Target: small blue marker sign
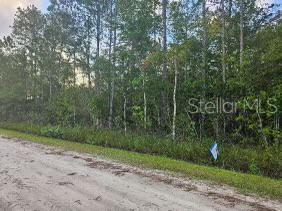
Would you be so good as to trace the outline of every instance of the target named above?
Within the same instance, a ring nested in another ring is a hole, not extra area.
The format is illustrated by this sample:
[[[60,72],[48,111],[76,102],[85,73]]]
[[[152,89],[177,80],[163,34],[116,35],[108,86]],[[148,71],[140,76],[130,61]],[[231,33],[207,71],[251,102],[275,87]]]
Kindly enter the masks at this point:
[[[215,161],[217,161],[219,156],[218,144],[216,142],[210,150],[211,153]]]

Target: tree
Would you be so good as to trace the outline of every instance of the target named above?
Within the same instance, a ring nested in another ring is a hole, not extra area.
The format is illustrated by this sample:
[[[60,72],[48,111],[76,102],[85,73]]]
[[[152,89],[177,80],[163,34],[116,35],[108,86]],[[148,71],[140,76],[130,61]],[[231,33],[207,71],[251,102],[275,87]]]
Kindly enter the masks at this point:
[[[206,137],[231,142],[235,144],[248,142],[255,146],[256,141],[263,139],[264,145],[272,144],[279,139],[280,113],[272,114],[257,114],[252,108],[245,111],[241,104],[245,98],[253,100],[258,96],[264,99],[276,98],[279,104],[281,88],[280,71],[280,42],[281,22],[275,4],[260,6],[253,0],[240,0],[200,1],[180,0],[176,1],[160,0],[129,1],[125,0],[67,0],[61,1],[51,0],[48,9],[44,14],[33,6],[18,9],[13,26],[13,33],[0,42],[0,90],[1,112],[3,119],[29,120],[36,123],[69,126],[81,125],[103,128],[111,128],[170,136],[175,140],[200,139],[203,143]],[[214,101],[218,97],[239,102],[239,110],[231,114],[211,113],[203,111],[191,112],[190,99],[200,99],[206,101]],[[266,104],[262,103],[262,108],[267,108]]]
[[[167,77],[168,77],[167,74],[167,10],[168,0],[162,0],[162,40],[163,38],[162,42],[163,48],[162,46],[163,56],[163,68],[162,72],[163,88],[161,96],[162,94],[161,116],[163,127],[166,125],[167,117],[169,109],[168,110],[167,99],[166,87]]]
[[[40,97],[44,94],[39,92],[42,90],[41,86],[38,82],[43,75],[42,69],[39,69],[39,65],[40,43],[42,39],[43,29],[45,20],[40,11],[36,7],[32,6],[25,9],[18,8],[13,25],[13,31],[12,36],[15,41],[16,45],[24,51],[25,51],[26,58],[25,59],[27,62],[26,68],[24,69],[26,77],[26,84],[30,84],[26,88],[27,97],[34,99]]]

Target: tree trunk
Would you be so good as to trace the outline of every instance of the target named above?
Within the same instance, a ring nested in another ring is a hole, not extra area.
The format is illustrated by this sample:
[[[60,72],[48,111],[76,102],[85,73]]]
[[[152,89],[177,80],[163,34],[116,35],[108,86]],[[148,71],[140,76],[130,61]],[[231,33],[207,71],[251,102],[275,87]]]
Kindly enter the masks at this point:
[[[91,76],[90,61],[90,50],[91,46],[90,33],[90,18],[88,15],[87,26],[87,71],[88,83],[88,87],[91,88]]]
[[[162,100],[161,113],[161,117],[162,121],[161,122],[163,125],[164,126],[166,125],[168,108],[167,101],[167,95],[165,89],[166,89],[167,75],[167,0],[162,0],[162,8],[163,34],[163,65],[162,80],[164,85],[163,89],[161,93]]]
[[[112,73],[111,85],[110,98],[109,115],[109,126],[110,130],[112,128],[113,118],[114,101],[115,89],[115,81],[116,75],[115,71],[116,55],[116,45],[117,35],[116,30],[117,12],[117,5],[115,0],[113,1],[114,5],[114,11],[113,13],[114,17],[114,21],[113,38],[113,50],[112,61],[114,68],[114,69]]]
[[[110,16],[109,31],[109,48],[108,57],[110,62],[111,62],[112,50],[113,34],[113,25],[112,27],[113,21],[113,0],[110,0],[110,9],[109,7],[110,12]]]
[[[259,129],[260,127],[261,136],[265,144],[268,145],[267,139],[263,129],[263,125],[262,120],[260,114],[259,110],[258,112],[257,110],[257,114],[259,121]]]
[[[174,59],[174,63],[175,75],[174,84],[173,101],[173,108],[174,106],[173,113],[173,118],[172,133],[172,137],[175,142],[176,138],[176,121],[177,107],[177,103],[176,99],[177,89],[178,76],[177,63],[176,59]]]
[[[233,5],[232,0],[229,0],[228,11],[228,15],[231,20],[232,12],[232,3]],[[230,19],[229,22],[231,22]]]
[[[51,103],[52,97],[52,92],[53,94],[52,89],[52,81],[51,72],[50,69],[48,73],[49,75],[48,79],[49,77],[49,100]],[[43,92],[42,90],[42,94],[43,96]]]
[[[226,81],[226,54],[225,37],[225,33],[226,33],[225,29],[226,25],[225,14],[225,0],[221,0],[221,6],[222,30],[221,34],[222,44],[222,78],[224,86],[222,92],[223,95],[221,96],[225,97],[225,92],[224,92]],[[222,114],[223,118],[223,134],[225,138],[226,125],[226,121],[225,116],[226,115]],[[217,135],[216,135],[218,138],[219,129],[220,128],[217,128]],[[217,127],[218,127],[218,122],[218,118],[216,119],[217,123]],[[219,114],[218,114],[219,116],[221,115]]]
[[[228,17],[226,14],[225,18],[226,26],[225,31],[226,49],[226,54],[230,54],[232,50],[232,43],[233,35],[231,31],[227,30],[226,29],[231,29],[233,27],[232,14],[233,0],[228,0]],[[227,71],[231,72],[230,71],[232,68],[232,64],[229,62],[227,62],[226,67]]]
[[[154,46],[157,42],[157,31],[156,20],[157,14],[156,13],[157,9],[157,5],[158,3],[154,1],[153,8],[153,10],[155,11],[154,14],[153,18],[154,16],[154,21],[153,25],[154,27],[153,34]]]
[[[147,98],[146,93],[145,80],[145,76],[146,76],[144,72],[143,81],[143,93],[144,107],[144,127],[146,130],[147,126]]]
[[[243,59],[244,43],[244,25],[243,20],[244,22],[243,18],[244,14],[243,15],[244,11],[243,4],[243,0],[240,0],[240,68],[242,68],[243,63]]]
[[[203,36],[202,40],[203,50],[203,73],[204,85],[205,87],[206,73],[206,68],[207,64],[206,59],[207,61],[206,57],[207,53],[207,26],[206,9],[206,0],[203,0],[202,5],[202,14],[203,24],[202,22],[203,26]]]
[[[114,102],[114,98],[115,86],[115,82],[114,80],[116,79],[113,79],[111,86],[110,100],[109,113],[109,125],[108,125],[110,129],[112,128],[113,120],[113,116]]]
[[[73,85],[75,88],[76,84],[76,50],[74,50],[73,57]]]
[[[96,36],[97,46],[96,44],[97,55],[96,55],[98,59],[100,56],[100,38],[101,30],[100,32],[101,20],[101,10],[99,1],[97,4],[97,18],[96,33],[97,33]]]
[[[225,85],[226,81],[226,64],[225,60],[226,58],[226,54],[225,37],[225,29],[226,25],[225,18],[225,3],[224,1],[226,0],[221,0],[221,8],[222,12],[221,10],[222,20],[222,30],[221,34],[222,42],[222,74],[223,82]]]
[[[125,134],[127,131],[127,118],[126,114],[127,106],[127,101],[126,94],[124,94],[124,99],[123,112],[124,126],[124,130]]]
[[[100,46],[101,36],[100,38],[101,30],[101,14],[100,1],[98,1],[96,7],[97,12],[96,29],[96,62],[97,62],[100,56]],[[96,79],[95,84],[96,89],[99,94],[100,86],[100,82],[99,84],[100,78],[100,69],[96,70],[95,79]]]
[[[108,124],[108,128],[111,129],[112,127],[112,122],[113,104],[113,83],[114,79],[113,78],[113,73],[111,69],[110,76],[110,80],[108,88],[109,88],[109,107]],[[110,64],[112,61],[112,52],[113,34],[113,0],[110,0],[110,6],[109,10],[110,14],[109,33],[109,46],[108,57]]]
[[[101,32],[101,13],[100,0],[98,0],[96,4],[96,10],[97,14],[96,19],[96,63],[97,63],[100,57],[100,46],[101,36],[100,38]],[[99,67],[95,72],[95,88],[97,92],[98,96],[100,93],[100,88],[101,73]],[[99,117],[97,117],[96,122],[96,127],[100,127],[100,121]]]
[[[280,129],[280,119],[278,114],[276,114],[275,119],[275,129],[278,130]]]
[[[206,8],[206,0],[203,0],[202,4],[202,8],[203,30],[203,36],[202,40],[203,50],[203,63],[202,74],[203,88],[203,92],[202,96],[205,101],[206,89],[206,77],[207,59],[207,47],[208,39],[207,41],[208,31],[207,27]],[[205,117],[203,113],[201,113],[200,116],[200,122],[199,120],[200,126],[200,131],[199,133],[200,137],[200,141],[202,141],[203,133],[204,133],[204,129]]]

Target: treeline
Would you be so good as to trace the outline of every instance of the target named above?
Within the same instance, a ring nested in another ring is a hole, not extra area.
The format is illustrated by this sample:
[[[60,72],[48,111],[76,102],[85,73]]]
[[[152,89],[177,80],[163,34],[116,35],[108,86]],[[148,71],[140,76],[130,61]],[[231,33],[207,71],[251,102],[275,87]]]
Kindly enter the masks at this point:
[[[19,8],[15,16],[11,34],[0,41],[0,121],[12,121],[59,125],[65,127],[82,126],[148,133],[163,135],[176,140],[202,140],[208,137],[234,144],[255,145],[271,145],[280,144],[281,140],[280,122],[282,99],[281,67],[282,55],[282,37],[281,12],[278,5],[260,5],[258,0],[223,0],[217,1],[195,0],[181,0],[175,1],[161,0],[51,0],[47,12],[43,13],[35,7]],[[214,106],[219,98],[227,103],[225,109],[230,112],[219,112]],[[195,109],[203,105],[199,102],[205,102],[203,109]]]

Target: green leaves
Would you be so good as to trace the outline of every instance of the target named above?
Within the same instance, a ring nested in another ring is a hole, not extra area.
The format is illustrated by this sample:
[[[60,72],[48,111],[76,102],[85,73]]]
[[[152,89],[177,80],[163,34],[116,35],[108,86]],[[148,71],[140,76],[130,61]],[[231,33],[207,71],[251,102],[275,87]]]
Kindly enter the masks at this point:
[[[253,1],[241,1],[244,7],[240,7],[240,1],[220,1],[225,4],[224,12],[221,5],[214,1],[212,5],[204,5],[205,1],[194,1],[182,0],[169,2],[156,0],[138,0],[134,1],[122,0],[79,0],[57,1],[51,0],[49,10],[44,14],[33,6],[18,9],[14,21],[12,35],[0,41],[0,119],[47,123],[66,126],[74,126],[78,124],[82,126],[96,125],[100,127],[108,127],[120,130],[126,125],[128,130],[136,130],[145,133],[155,133],[167,136],[172,133],[171,123],[175,122],[176,135],[180,140],[195,139],[199,140],[199,136],[216,138],[244,146],[274,145],[281,140],[281,114],[282,96],[281,70],[282,26],[276,17],[274,5],[260,7]],[[238,110],[231,114],[213,114],[209,115],[187,114],[188,100],[194,98],[212,101],[219,97],[237,103]],[[258,97],[261,101],[259,114],[253,103]],[[172,112],[177,107],[174,121]],[[175,87],[175,75],[179,76]],[[256,163],[251,168],[256,172]],[[245,100],[250,101],[250,106],[246,104]],[[142,145],[138,143],[136,149]]]

